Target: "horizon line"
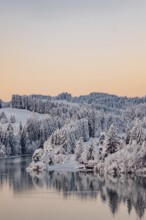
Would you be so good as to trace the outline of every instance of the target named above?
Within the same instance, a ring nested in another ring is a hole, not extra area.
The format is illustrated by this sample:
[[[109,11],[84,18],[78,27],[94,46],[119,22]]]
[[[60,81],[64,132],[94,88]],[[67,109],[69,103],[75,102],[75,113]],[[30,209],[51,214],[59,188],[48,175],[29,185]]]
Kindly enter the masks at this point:
[[[146,94],[142,96],[134,96],[120,95],[111,93],[103,92],[92,92],[85,94],[77,95],[73,95],[72,93],[65,91],[67,92],[63,92],[56,94],[58,95],[43,94],[39,93],[38,95],[38,93],[26,94],[18,94],[14,93],[11,95],[11,99],[10,101],[6,101],[0,98],[0,100],[3,102],[7,102],[5,103],[11,102],[12,98],[13,95],[26,96],[31,96],[36,95],[45,96],[49,97],[49,96],[53,98],[54,97],[56,97],[62,94],[66,94],[71,95],[72,98],[76,97],[78,98],[84,96],[88,96],[94,94],[101,94],[105,95],[114,96],[122,98],[134,99],[135,98],[145,98],[146,96]]]

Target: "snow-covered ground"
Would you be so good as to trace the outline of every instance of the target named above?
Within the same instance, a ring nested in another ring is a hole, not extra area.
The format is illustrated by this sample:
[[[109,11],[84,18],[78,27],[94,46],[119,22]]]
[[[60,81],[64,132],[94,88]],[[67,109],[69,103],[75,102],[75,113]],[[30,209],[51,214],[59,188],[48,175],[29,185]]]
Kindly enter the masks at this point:
[[[44,163],[40,162],[35,163],[33,162],[29,165],[30,166],[26,168],[27,172],[42,172],[45,170],[52,171],[62,171],[60,172],[67,171],[77,172],[80,170],[78,169],[79,163],[75,161],[73,162],[64,163],[60,164],[48,165],[46,166]]]
[[[17,124],[21,122],[23,124],[25,124],[27,120],[27,119],[31,117],[33,113],[27,110],[24,110],[12,108],[2,108],[1,110],[0,108],[0,113],[3,112],[5,113],[8,119],[10,119],[11,115],[14,115],[16,119],[16,122]]]
[[[44,119],[48,117],[48,114],[41,114],[32,112],[28,110],[23,109],[9,108],[1,108],[0,110],[0,114],[2,112],[4,112],[8,120],[10,120],[10,117],[13,115],[15,117],[16,121],[17,122],[13,123],[13,127],[16,134],[17,132],[21,121],[22,125],[26,125],[25,124],[27,120],[35,115],[38,119]],[[0,125],[3,129],[7,128],[8,123],[4,124],[0,123]]]
[[[8,108],[1,108],[0,111],[0,113],[3,112],[5,113],[8,119],[10,119],[11,115],[14,115],[16,119],[16,123],[20,123],[21,122],[23,124],[25,124],[28,118],[32,117],[34,113],[30,111],[24,109]],[[40,118],[38,119],[43,119],[47,117],[49,115],[47,114],[43,114],[35,113],[36,117]]]
[[[78,171],[76,167],[78,166],[78,163],[76,162],[69,162],[71,163],[58,164],[50,166],[47,167],[47,170],[52,171]]]

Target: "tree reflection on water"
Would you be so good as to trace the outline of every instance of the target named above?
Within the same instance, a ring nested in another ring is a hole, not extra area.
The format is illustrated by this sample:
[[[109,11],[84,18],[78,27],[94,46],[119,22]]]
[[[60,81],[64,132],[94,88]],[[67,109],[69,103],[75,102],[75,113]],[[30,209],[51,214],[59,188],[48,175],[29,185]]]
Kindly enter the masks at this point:
[[[49,172],[30,175],[25,170],[30,160],[27,157],[22,159],[18,159],[0,160],[0,191],[4,184],[8,184],[10,188],[15,194],[30,193],[36,189],[36,187],[41,190],[43,188],[50,190],[54,190],[60,194],[67,199],[73,197],[83,200],[96,200],[97,196],[100,196],[102,202],[109,204],[110,209],[113,214],[117,213],[120,205],[123,204],[127,206],[127,210],[130,215],[132,209],[134,208],[139,218],[143,217],[146,207],[146,178],[137,176],[127,176],[123,175],[119,177],[113,177],[109,175],[103,176],[94,173],[76,172],[69,172],[53,171]]]

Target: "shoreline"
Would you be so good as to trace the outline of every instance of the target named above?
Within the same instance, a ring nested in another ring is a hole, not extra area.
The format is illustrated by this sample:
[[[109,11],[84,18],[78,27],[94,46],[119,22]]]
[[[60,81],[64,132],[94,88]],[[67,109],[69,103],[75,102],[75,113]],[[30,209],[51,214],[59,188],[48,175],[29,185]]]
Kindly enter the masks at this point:
[[[7,159],[13,159],[17,158],[15,159],[19,158],[30,157],[32,157],[32,154],[26,154],[28,155],[23,155],[11,156],[7,157],[9,156],[4,157],[0,157],[0,160]]]

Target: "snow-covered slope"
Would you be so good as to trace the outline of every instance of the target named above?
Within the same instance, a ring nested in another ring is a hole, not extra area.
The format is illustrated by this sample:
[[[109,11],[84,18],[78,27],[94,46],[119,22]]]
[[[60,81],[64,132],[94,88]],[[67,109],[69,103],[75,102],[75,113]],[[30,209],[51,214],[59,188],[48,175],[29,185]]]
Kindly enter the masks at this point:
[[[39,147],[42,147],[43,144],[47,139],[57,128],[62,126],[62,120],[57,117],[53,117],[47,113],[45,114],[38,113],[30,111],[25,109],[9,108],[1,108],[0,111],[0,157],[13,156],[31,154]]]
[[[98,163],[97,170],[103,170],[110,173],[118,171],[119,172],[134,172],[146,166],[145,163],[146,154],[145,150],[146,146],[146,97],[132,99],[124,97],[120,97],[104,94],[99,94],[93,93],[88,96],[77,98],[73,97],[69,94],[64,93],[55,98],[39,96],[25,96],[13,95],[11,105],[14,108],[4,108],[0,110],[0,127],[2,127],[0,134],[0,144],[2,151],[1,155],[6,155],[10,156],[17,155],[24,155],[30,153],[34,153],[34,163],[44,163],[44,168],[48,163],[49,165],[68,162],[69,155],[73,155],[77,162],[81,163],[87,163],[91,161]],[[132,163],[132,170],[128,164],[128,167],[119,170],[117,166],[124,167],[125,152]],[[124,155],[124,159],[120,160],[120,155]],[[40,151],[34,152],[34,150],[40,148]],[[115,162],[115,166],[113,166],[113,158]],[[134,156],[138,153],[138,158]],[[118,157],[118,161],[115,159]]]
[[[16,124],[19,124],[20,122],[24,125],[26,123],[27,119],[31,118],[32,117],[34,113],[30,111],[24,109],[10,108],[1,108],[0,111],[0,113],[3,112],[5,113],[8,119],[10,119],[11,115],[14,115],[16,120]],[[47,117],[49,115],[47,114],[43,114],[35,113],[35,116],[39,118],[39,119],[43,119]]]
[[[32,112],[31,112],[27,110],[16,109],[14,108],[15,109],[11,108],[2,108],[1,110],[0,108],[0,113],[3,112],[5,113],[7,118],[10,119],[11,115],[14,115],[16,120],[16,122],[17,124],[21,122],[23,124],[25,124],[28,118],[30,118],[32,116]]]

